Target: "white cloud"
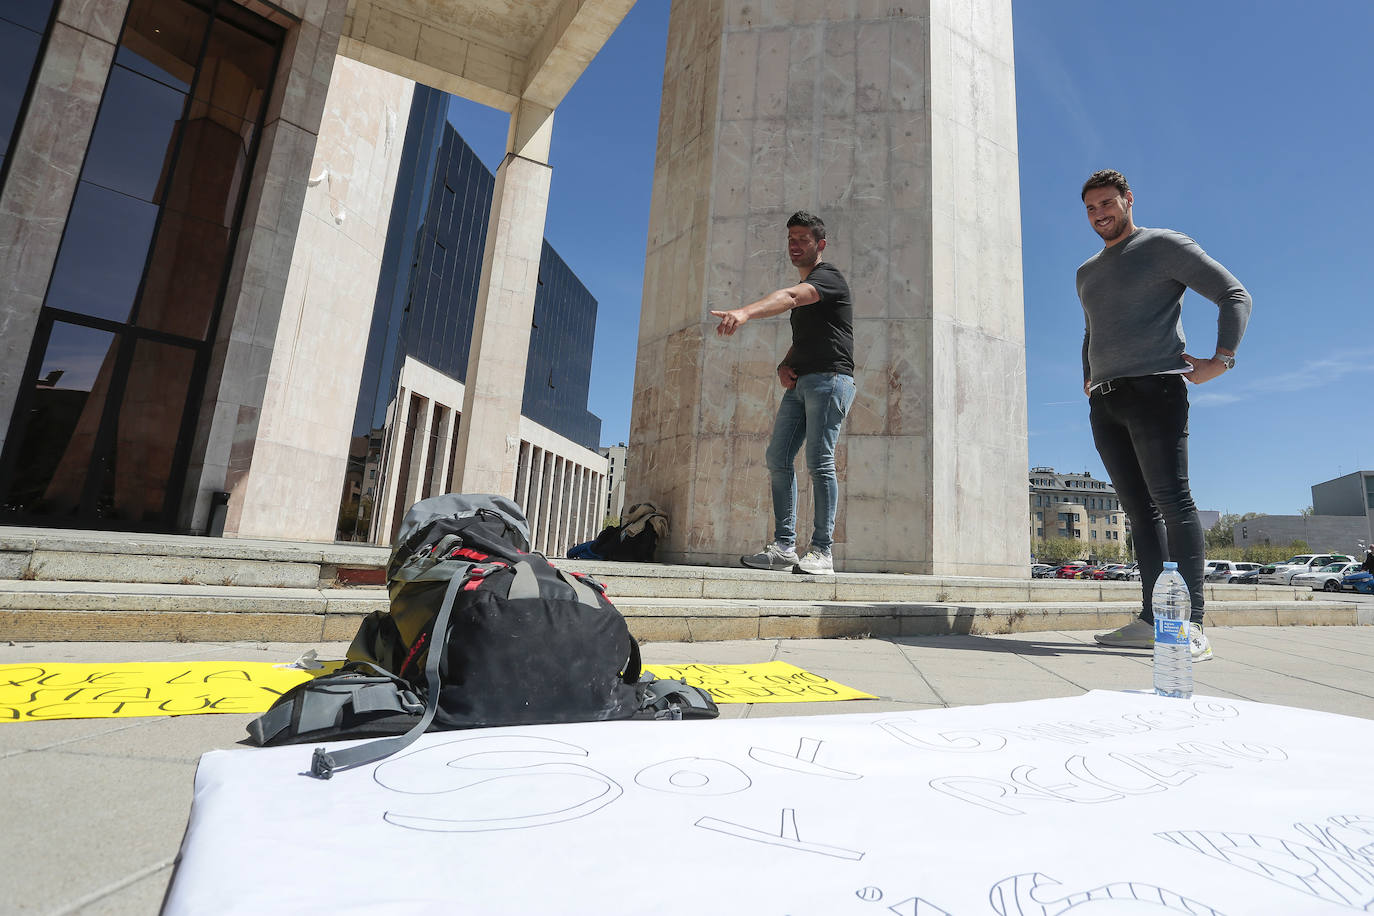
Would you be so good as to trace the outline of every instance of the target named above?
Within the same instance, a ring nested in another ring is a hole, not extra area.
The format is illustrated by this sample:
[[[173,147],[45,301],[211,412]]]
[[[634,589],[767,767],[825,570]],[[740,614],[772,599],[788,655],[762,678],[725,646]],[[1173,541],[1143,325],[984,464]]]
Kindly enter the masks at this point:
[[[1225,392],[1205,392],[1200,394],[1191,394],[1190,399],[1190,406],[1220,406],[1235,403],[1244,399],[1242,395]]]

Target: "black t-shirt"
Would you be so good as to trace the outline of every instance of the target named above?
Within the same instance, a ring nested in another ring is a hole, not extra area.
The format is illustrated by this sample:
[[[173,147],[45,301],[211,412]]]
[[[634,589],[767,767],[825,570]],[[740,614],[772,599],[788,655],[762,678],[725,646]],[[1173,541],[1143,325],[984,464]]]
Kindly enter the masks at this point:
[[[818,372],[834,372],[850,375],[854,373],[853,336],[853,309],[848,285],[838,270],[827,262],[821,262],[813,268],[803,282],[813,286],[821,298],[816,303],[791,309],[789,315],[793,335],[792,356],[787,362],[800,375]]]

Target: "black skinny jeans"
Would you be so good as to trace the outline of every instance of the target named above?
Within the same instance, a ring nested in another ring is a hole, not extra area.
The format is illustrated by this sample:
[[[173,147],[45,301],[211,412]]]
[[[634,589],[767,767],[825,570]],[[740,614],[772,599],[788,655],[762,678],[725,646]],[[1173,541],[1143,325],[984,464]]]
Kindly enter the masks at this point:
[[[1189,407],[1185,380],[1179,375],[1153,375],[1112,380],[1110,392],[1093,391],[1090,397],[1090,422],[1096,447],[1131,524],[1133,541],[1141,575],[1142,595],[1141,619],[1152,624],[1151,592],[1165,560],[1175,561],[1190,591],[1192,622],[1203,623],[1204,533],[1189,489],[1187,446]]]

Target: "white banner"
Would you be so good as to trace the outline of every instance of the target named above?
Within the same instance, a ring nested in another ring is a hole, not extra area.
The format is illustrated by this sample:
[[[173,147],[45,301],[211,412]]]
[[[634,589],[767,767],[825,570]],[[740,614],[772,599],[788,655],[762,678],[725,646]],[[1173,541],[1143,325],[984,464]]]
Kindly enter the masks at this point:
[[[1225,699],[1166,700],[1146,694],[1093,692],[1083,697],[913,712],[706,721],[589,723],[429,734],[399,756],[322,781],[307,777],[312,747],[210,752],[200,761],[191,818],[165,913],[449,913],[536,916],[682,914],[865,916],[959,914],[1114,916],[1118,914],[1317,914],[1374,911],[1374,721]]]

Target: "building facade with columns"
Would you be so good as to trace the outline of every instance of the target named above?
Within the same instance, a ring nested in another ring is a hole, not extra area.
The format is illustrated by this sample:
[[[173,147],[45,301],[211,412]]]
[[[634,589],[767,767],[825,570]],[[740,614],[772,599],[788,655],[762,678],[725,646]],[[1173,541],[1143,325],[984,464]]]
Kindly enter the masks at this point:
[[[328,109],[339,60],[351,60],[509,112],[507,151],[495,177],[457,439],[451,445],[455,490],[517,494],[522,473],[521,390],[529,352],[548,192],[554,111],[635,0],[31,0],[46,11],[15,107],[0,193],[0,504],[55,523],[329,539],[334,533],[365,351],[364,327],[380,272],[408,90],[404,81],[357,87],[378,105]],[[764,448],[776,403],[772,368],[786,349],[785,322],[762,322],[728,344],[712,335],[708,308],[745,303],[789,281],[782,224],[799,207],[822,213],[831,228],[829,255],[854,289],[858,394],[837,455],[842,483],[834,545],[839,569],[982,575],[1019,574],[1028,554],[1020,493],[1028,460],[1011,0],[759,4],[753,0],[672,0],[629,446],[635,457],[626,500],[654,500],[675,520],[663,559],[730,564],[771,535]],[[319,149],[325,119],[335,119],[345,143]],[[69,431],[56,445],[28,433],[60,424]],[[805,485],[798,514],[811,514]]]
[[[550,175],[548,156],[554,109],[631,5],[633,0],[453,0],[420,6],[397,0],[36,0],[0,14],[0,28],[21,52],[7,60],[0,207],[0,511],[13,523],[329,540],[336,536],[355,411],[415,79],[511,113],[507,153],[495,177],[479,278],[466,385],[443,392],[450,415],[464,418],[446,453],[422,453],[422,465],[444,458],[454,468],[452,488],[542,499],[552,537],[569,537],[557,498],[599,504],[583,471],[559,462],[573,441],[553,441],[520,417]],[[432,427],[437,388],[425,397]]]

